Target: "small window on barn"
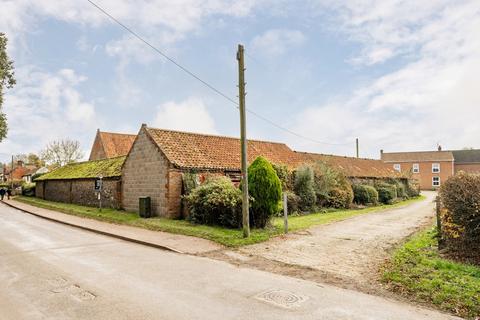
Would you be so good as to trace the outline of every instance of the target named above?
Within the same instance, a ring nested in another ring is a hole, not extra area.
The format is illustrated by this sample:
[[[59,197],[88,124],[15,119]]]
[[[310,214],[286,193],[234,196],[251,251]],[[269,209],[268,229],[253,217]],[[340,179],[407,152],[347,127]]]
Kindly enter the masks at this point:
[[[432,173],[439,173],[440,171],[440,164],[438,163],[433,163],[432,166]]]
[[[415,163],[416,164],[413,164],[412,168],[412,172],[415,173],[419,173],[420,169],[419,171],[419,164]]]
[[[240,183],[241,179],[241,173],[236,171],[233,171],[229,172],[225,172],[225,175],[235,184]]]
[[[440,186],[440,177],[436,176],[432,177],[432,186],[436,187],[439,186]]]
[[[393,169],[399,172],[401,171],[401,165],[399,164],[394,164],[393,168],[395,168]]]

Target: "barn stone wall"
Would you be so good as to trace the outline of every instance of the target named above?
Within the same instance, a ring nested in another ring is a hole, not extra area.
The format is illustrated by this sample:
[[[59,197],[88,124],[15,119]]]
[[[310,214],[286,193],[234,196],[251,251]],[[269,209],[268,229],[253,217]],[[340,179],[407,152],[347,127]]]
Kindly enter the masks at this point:
[[[148,196],[151,198],[152,214],[156,216],[171,217],[177,217],[181,211],[176,211],[177,201],[174,201],[172,207],[169,208],[169,198],[172,200],[174,196],[173,189],[169,197],[167,194],[169,185],[169,173],[170,165],[167,159],[148,135],[143,127],[138,135],[122,168],[123,194],[123,206],[126,211],[131,211],[138,212],[139,208],[139,197]],[[178,177],[172,172],[172,181],[178,181]]]
[[[38,181],[36,184],[36,196],[45,200],[91,206],[95,207],[99,205],[97,194],[94,189],[94,183],[95,179],[76,179],[74,180],[54,180]],[[103,179],[102,202],[102,206],[117,209],[121,208],[121,182],[119,178],[113,179]]]

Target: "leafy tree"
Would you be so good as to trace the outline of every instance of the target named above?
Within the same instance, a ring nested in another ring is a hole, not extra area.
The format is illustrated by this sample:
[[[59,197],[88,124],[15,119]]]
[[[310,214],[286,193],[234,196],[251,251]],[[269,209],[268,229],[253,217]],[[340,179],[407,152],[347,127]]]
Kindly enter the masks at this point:
[[[4,88],[12,88],[16,83],[14,76],[14,72],[13,61],[9,59],[6,51],[8,39],[4,33],[0,33],[0,142],[6,137],[8,129],[7,124],[7,120],[6,115],[2,112],[3,98],[3,92]]]
[[[29,153],[27,156],[27,161],[25,161],[29,164],[34,165],[37,167],[41,167],[45,165],[45,162],[41,159],[40,158],[37,154],[33,153]]]
[[[54,167],[60,167],[70,163],[75,162],[83,158],[84,154],[80,148],[80,145],[79,141],[67,139],[63,139],[61,140],[57,140],[49,143],[46,147],[41,153],[41,158],[45,163]]]
[[[249,195],[253,198],[251,202],[251,224],[255,227],[264,228],[269,220],[278,210],[282,194],[282,187],[281,182],[270,162],[262,157],[257,157],[254,161],[248,168],[248,181]]]
[[[309,165],[305,165],[297,169],[295,176],[294,187],[295,194],[300,197],[299,209],[303,211],[309,211],[315,206],[316,200],[315,186],[314,179],[314,174],[312,169]]]

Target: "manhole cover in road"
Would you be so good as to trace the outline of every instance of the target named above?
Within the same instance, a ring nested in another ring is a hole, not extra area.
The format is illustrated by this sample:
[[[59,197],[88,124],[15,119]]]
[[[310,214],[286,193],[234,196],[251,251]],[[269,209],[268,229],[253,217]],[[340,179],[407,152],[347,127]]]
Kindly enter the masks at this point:
[[[285,308],[293,308],[298,307],[309,298],[306,296],[298,295],[294,293],[284,290],[270,290],[259,294],[254,298],[266,302]]]

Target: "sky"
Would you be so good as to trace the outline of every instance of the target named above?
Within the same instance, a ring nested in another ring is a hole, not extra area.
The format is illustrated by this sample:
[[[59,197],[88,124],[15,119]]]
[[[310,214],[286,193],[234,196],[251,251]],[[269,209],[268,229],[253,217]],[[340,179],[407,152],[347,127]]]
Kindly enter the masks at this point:
[[[236,55],[238,43],[245,46],[246,107],[277,125],[273,125],[251,114],[247,115],[247,138],[284,142],[294,150],[354,156],[356,137],[360,140],[360,157],[378,158],[380,150],[393,151],[435,150],[440,143],[444,149],[480,148],[480,1],[315,0],[92,0],[157,48],[231,99],[237,100],[238,69]],[[0,161],[7,161],[11,154],[38,152],[50,141],[67,138],[79,140],[87,158],[97,129],[114,132],[137,133],[143,122],[152,127],[239,137],[239,111],[233,103],[196,80],[130,34],[103,14],[86,0],[0,0],[0,31],[8,34],[8,53],[15,63],[17,86],[6,91],[3,109],[9,120],[9,135],[0,145]]]

